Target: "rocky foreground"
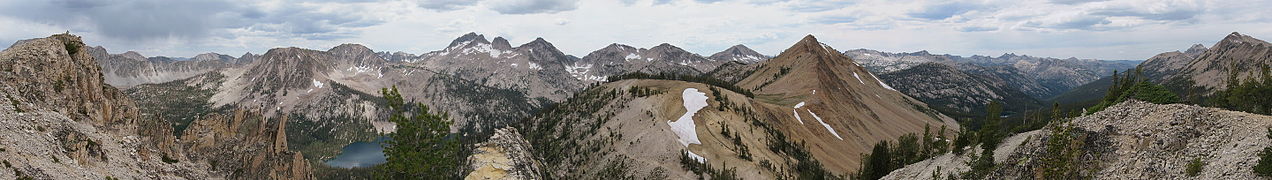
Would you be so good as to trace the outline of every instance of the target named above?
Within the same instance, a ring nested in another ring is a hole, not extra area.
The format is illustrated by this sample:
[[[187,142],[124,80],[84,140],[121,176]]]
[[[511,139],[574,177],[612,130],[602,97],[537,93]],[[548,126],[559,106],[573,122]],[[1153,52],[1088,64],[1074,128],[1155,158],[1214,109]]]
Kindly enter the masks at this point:
[[[231,118],[214,114],[194,121],[195,126],[185,133],[185,137],[198,137],[178,140],[174,135],[170,122],[142,116],[137,105],[120,91],[104,82],[101,69],[79,37],[67,34],[21,41],[0,52],[0,154],[0,179],[313,179],[308,163],[296,152],[287,150],[283,120],[262,118],[240,110]]]
[[[1060,173],[1067,177],[1105,179],[1258,179],[1263,178],[1255,175],[1252,168],[1257,162],[1257,152],[1272,144],[1267,138],[1267,128],[1272,127],[1272,117],[1241,112],[1179,104],[1161,105],[1132,100],[1111,107],[1103,111],[1073,119],[1060,127],[1072,127],[1065,133],[1054,133],[1065,128],[1050,127],[1035,131],[1015,135],[1004,140],[994,153],[996,166],[986,179],[1024,179],[1043,178],[1047,171],[1062,168],[1074,169],[1068,173]],[[935,170],[943,171],[936,176],[943,179],[952,174],[951,169],[965,170],[968,157],[947,154],[902,168],[891,173],[883,179],[901,179],[932,178]],[[1204,164],[1201,171],[1195,176],[1188,176],[1185,171],[1187,164],[1197,158]],[[1067,149],[1074,153],[1068,163],[1056,164],[1057,156],[1054,149]],[[1073,141],[1048,141],[1067,134]],[[1066,146],[1047,147],[1049,144],[1062,144]],[[1054,148],[1051,153],[1047,148]]]

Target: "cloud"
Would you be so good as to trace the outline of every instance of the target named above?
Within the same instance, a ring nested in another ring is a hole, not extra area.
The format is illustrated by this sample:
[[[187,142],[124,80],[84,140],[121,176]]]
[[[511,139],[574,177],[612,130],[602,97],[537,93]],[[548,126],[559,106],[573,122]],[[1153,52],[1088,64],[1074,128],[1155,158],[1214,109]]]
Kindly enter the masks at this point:
[[[1199,2],[1181,1],[1155,1],[1157,2],[1139,3],[1118,3],[1110,6],[1092,10],[1092,13],[1098,15],[1132,17],[1136,17],[1148,20],[1173,21],[1186,20],[1194,18],[1201,14],[1204,9]]]
[[[1051,3],[1069,5],[1081,4],[1093,2],[1098,2],[1109,1],[1107,0],[1050,0]]]
[[[931,20],[942,20],[958,15],[982,8],[980,5],[967,3],[953,2],[949,2],[945,3],[935,4],[924,7],[922,10],[909,13],[908,15],[912,17]]]
[[[578,0],[491,0],[486,2],[490,9],[503,14],[528,14],[549,13],[553,13],[573,10],[578,8]]]
[[[1050,29],[1069,30],[1107,30],[1111,28],[1100,26],[1113,23],[1104,16],[1084,15],[1066,15],[1064,16],[1060,16],[1052,17],[1048,19],[1044,19],[1032,21],[1028,21],[1024,23],[1026,27],[1030,27]]]
[[[959,31],[964,32],[976,32],[991,31],[995,31],[999,29],[998,27],[986,26],[967,26],[959,28]]]
[[[859,18],[855,16],[837,16],[831,15],[833,16],[823,16],[815,19],[815,22],[823,24],[834,24],[847,23],[856,22]]]
[[[157,0],[136,0],[118,1],[96,0],[51,0],[49,1],[29,1],[0,3],[0,15],[15,17],[32,21],[53,24],[61,24],[73,29],[89,29],[101,32],[101,34],[127,40],[143,40],[172,37],[197,37],[207,35],[211,29],[221,28],[227,26],[231,19],[243,16],[232,11],[241,7],[222,1],[204,0],[179,1]]]
[[[417,0],[417,3],[419,3],[419,6],[423,8],[441,11],[449,11],[461,9],[471,6],[475,5],[479,0]]]
[[[835,10],[842,9],[855,3],[848,1],[826,0],[789,0],[781,3],[784,3],[786,8],[792,11],[799,12],[809,13],[810,12],[819,12]],[[779,1],[756,1],[751,3],[762,4],[775,3]]]
[[[225,0],[194,0],[182,1],[160,0],[127,0],[119,1],[97,0],[54,0],[30,2],[0,4],[0,15],[16,17],[30,21],[54,24],[79,31],[89,31],[111,38],[136,42],[146,41],[183,40],[197,40],[212,36],[226,35],[229,29],[244,29],[290,37],[300,37],[316,39],[332,39],[342,37],[350,37],[353,33],[348,29],[376,25],[383,22],[356,15],[352,12],[338,12],[302,4],[291,4],[270,9],[262,9],[250,4]]]

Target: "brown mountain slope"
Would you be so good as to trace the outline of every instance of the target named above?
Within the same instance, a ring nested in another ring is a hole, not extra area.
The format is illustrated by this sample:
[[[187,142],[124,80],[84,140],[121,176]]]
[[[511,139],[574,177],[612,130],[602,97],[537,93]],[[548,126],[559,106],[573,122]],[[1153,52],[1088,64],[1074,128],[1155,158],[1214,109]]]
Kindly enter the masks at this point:
[[[958,125],[950,119],[930,109],[923,103],[894,90],[851,59],[809,35],[778,56],[762,63],[762,67],[737,84],[742,87],[754,89],[758,101],[779,105],[785,113],[790,107],[796,113],[778,117],[785,119],[777,125],[789,133],[793,140],[808,142],[810,150],[817,159],[823,159],[828,168],[840,173],[856,171],[860,154],[866,152],[874,143],[883,140],[890,140],[907,133],[920,133],[925,124],[932,124],[935,128],[944,125],[957,129]],[[818,117],[827,125],[818,125]],[[833,128],[839,136],[827,132]]]
[[[744,179],[811,178],[821,169],[836,175],[846,175],[857,171],[861,154],[868,151],[871,145],[882,140],[892,140],[906,133],[920,133],[926,124],[935,128],[943,126],[955,131],[960,127],[950,119],[928,108],[922,103],[889,88],[850,60],[816,41],[811,35],[776,58],[764,62],[758,70],[739,84],[746,88],[769,85],[758,89],[754,98],[735,92],[705,84],[671,80],[631,79],[614,81],[593,87],[556,106],[545,109],[520,127],[533,147],[534,155],[540,158],[549,177],[572,179],[612,178],[625,176],[682,179],[698,177],[682,167],[686,164],[704,163],[716,170],[736,170],[736,175]]]

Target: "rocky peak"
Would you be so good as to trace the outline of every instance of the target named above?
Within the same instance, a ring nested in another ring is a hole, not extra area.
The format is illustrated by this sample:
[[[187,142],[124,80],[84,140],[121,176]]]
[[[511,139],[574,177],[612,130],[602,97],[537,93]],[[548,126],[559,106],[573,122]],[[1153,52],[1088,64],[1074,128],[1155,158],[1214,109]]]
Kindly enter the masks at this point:
[[[842,54],[826,45],[818,41],[817,38],[810,34],[806,36],[794,45],[793,45],[782,53],[783,55],[787,53],[795,53],[793,54],[807,53],[816,55],[820,56],[822,55],[833,56],[837,55],[842,56]],[[827,58],[811,58],[817,60],[822,60]],[[792,59],[811,59],[809,58],[789,58]]]
[[[540,37],[532,41],[521,45],[516,48],[547,48],[556,49],[551,43],[547,41]]]
[[[448,49],[466,47],[475,42],[483,44],[489,44],[490,42],[482,35],[476,34],[475,32],[471,32],[464,35],[454,40],[448,45]]]
[[[639,49],[628,45],[615,43],[613,43],[598,51],[619,52],[637,52],[641,50]]]
[[[208,52],[210,53],[205,53],[197,55],[191,58],[190,60],[199,61],[214,61],[231,62],[235,60],[235,58],[231,56],[214,53]]]
[[[1184,53],[1189,54],[1198,54],[1202,53],[1207,50],[1208,50],[1204,45],[1200,44],[1194,44],[1194,45],[1185,51]]]
[[[1001,59],[1006,59],[1018,57],[1021,57],[1013,53],[1004,53],[1004,54],[999,56],[998,58]]]
[[[120,55],[127,58],[129,59],[140,60],[146,60],[147,58],[139,53],[134,51],[128,51]]]
[[[731,47],[723,51],[713,54],[708,59],[721,60],[737,61],[745,63],[754,63],[768,58],[768,57],[753,50],[743,45],[739,44]]]
[[[1260,45],[1267,46],[1272,46],[1272,45],[1265,41],[1254,38],[1250,36],[1241,34],[1237,32],[1234,32],[1226,36],[1226,37],[1214,46],[1217,47],[1228,44],[1232,44],[1234,45],[1241,44]]]
[[[696,54],[687,51],[683,49],[667,43],[663,43],[649,49],[653,53],[666,55],[677,56],[684,56],[691,55],[696,56]]]
[[[501,37],[497,37],[493,39],[492,43],[492,47],[499,50],[511,50],[512,48],[508,41],[505,38]]]
[[[239,78],[250,78],[252,82],[260,86],[254,86],[251,92],[270,92],[295,88],[305,88],[310,86],[315,79],[324,79],[319,77],[334,69],[334,57],[329,53],[319,51],[292,47],[287,48],[276,48],[268,51],[260,57],[260,63],[256,63],[244,72],[244,77]]]
[[[374,54],[374,51],[364,45],[348,43],[349,44],[342,44],[332,48],[326,51],[335,54]]]
[[[684,51],[684,50],[680,48],[675,46],[668,43],[662,43],[658,45],[650,49],[650,50],[669,51]]]

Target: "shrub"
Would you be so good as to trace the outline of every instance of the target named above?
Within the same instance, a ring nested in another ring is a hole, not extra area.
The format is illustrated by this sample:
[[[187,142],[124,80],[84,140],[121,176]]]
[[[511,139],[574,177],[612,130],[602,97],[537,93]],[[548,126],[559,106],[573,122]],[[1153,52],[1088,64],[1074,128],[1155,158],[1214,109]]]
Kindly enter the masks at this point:
[[[1259,160],[1257,164],[1253,168],[1256,174],[1267,177],[1272,177],[1272,147],[1265,147],[1258,156]],[[1268,128],[1268,138],[1272,140],[1272,128]]]
[[[1185,171],[1187,176],[1191,177],[1196,176],[1202,171],[1204,164],[1201,160],[1200,158],[1195,158],[1187,164],[1186,169]]]
[[[166,155],[161,156],[161,161],[170,164],[179,162],[179,160],[177,160],[165,154]]]

